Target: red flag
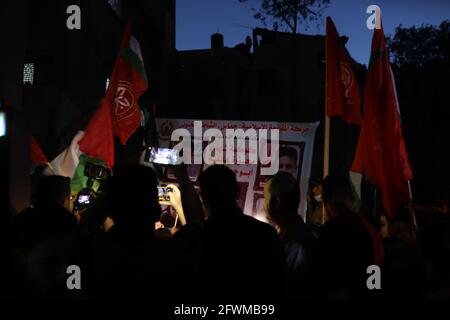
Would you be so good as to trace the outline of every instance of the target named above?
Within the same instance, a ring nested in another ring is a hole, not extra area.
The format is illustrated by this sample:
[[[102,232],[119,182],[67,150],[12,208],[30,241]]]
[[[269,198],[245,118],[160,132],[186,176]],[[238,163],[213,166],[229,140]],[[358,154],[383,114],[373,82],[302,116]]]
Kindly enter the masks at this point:
[[[108,89],[107,88],[106,99],[110,106],[112,116],[114,133],[120,140],[123,145],[136,130],[140,125],[141,114],[138,100],[141,95],[147,88],[147,79],[139,44],[135,38],[131,35],[131,25],[128,21],[112,74]]]
[[[362,120],[360,109],[361,99],[359,88],[356,78],[351,65],[350,57],[341,39],[331,18],[327,16],[326,35],[326,86],[327,114],[329,117],[336,116],[340,116],[345,122],[355,124],[360,124]]]
[[[42,150],[40,146],[34,137],[32,135],[31,140],[31,151],[30,149],[31,162],[38,164],[43,164],[45,165],[49,163],[48,159],[47,158]]]
[[[401,206],[410,198],[409,194],[408,181],[413,178],[401,129],[400,116],[395,84],[391,67],[390,67],[383,29],[375,29],[372,44],[371,56],[365,85],[364,104],[364,116],[359,139],[351,171],[360,172],[380,189],[383,205],[388,217],[393,218]]]
[[[112,169],[114,165],[114,141],[111,114],[107,100],[102,100],[101,105],[92,118],[85,129],[85,133],[79,143],[79,150],[89,156],[103,160],[108,167]]]

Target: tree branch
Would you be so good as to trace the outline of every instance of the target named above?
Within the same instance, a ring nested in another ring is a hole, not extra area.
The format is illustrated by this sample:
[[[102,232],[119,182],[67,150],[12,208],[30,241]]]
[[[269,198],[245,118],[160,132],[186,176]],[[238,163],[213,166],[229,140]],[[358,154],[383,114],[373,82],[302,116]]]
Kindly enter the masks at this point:
[[[278,10],[279,14],[279,15],[282,19],[288,26],[294,33],[294,27],[287,18],[287,16],[284,9],[282,8],[282,4],[278,2],[273,1],[273,3],[272,7]]]

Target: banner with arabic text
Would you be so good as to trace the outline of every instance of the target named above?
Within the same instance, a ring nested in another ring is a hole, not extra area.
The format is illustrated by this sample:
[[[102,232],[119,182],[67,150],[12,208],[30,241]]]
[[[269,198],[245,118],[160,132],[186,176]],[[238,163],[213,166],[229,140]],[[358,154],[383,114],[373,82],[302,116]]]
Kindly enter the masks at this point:
[[[194,135],[194,121],[201,121],[203,133],[209,129],[219,129],[226,138],[226,129],[245,130],[253,129],[257,132],[262,129],[269,131],[273,129],[279,129],[279,170],[289,172],[300,182],[301,201],[298,213],[305,217],[307,205],[306,197],[310,175],[315,133],[318,123],[294,123],[243,121],[209,120],[175,119],[159,118],[155,120],[158,130],[160,147],[172,148],[179,142],[171,140],[173,130],[182,128],[188,130],[193,138],[193,145],[200,142],[203,150],[209,143],[202,138]],[[234,171],[241,188],[240,193],[239,204],[243,212],[258,219],[265,221],[263,195],[264,186],[270,176],[261,174],[261,164],[258,160],[258,164],[225,164]],[[197,188],[197,180],[201,172],[205,170],[209,165],[203,162],[202,164],[188,164],[188,175]],[[168,166],[164,173],[164,183],[175,183],[176,181]],[[250,143],[246,143],[245,147],[246,159],[249,159],[249,154],[259,151],[249,148]],[[230,147],[224,143],[224,149],[223,153],[225,158],[226,149]],[[238,152],[238,148],[233,149]]]

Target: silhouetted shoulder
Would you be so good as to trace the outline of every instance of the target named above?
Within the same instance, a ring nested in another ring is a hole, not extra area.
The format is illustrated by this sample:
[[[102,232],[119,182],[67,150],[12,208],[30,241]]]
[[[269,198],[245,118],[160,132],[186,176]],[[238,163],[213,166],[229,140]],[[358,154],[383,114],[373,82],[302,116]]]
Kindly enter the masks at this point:
[[[243,223],[248,224],[249,230],[252,230],[256,232],[265,233],[268,235],[277,237],[276,230],[270,225],[266,223],[260,221],[250,216],[243,214],[241,220],[242,218]]]

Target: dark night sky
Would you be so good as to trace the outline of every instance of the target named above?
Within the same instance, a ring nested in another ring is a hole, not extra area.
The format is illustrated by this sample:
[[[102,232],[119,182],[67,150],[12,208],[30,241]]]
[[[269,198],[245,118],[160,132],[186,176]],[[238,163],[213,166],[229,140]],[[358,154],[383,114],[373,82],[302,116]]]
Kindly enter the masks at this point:
[[[450,0],[331,0],[329,7],[325,11],[318,27],[314,24],[309,24],[309,31],[302,27],[299,32],[310,34],[325,34],[325,16],[330,15],[333,19],[340,34],[349,36],[348,48],[352,56],[360,63],[367,64],[370,53],[370,44],[373,32],[366,27],[366,21],[369,16],[366,12],[367,7],[372,4],[378,5],[381,9],[384,28],[386,35],[393,34],[397,25],[401,24],[407,27],[424,23],[437,24],[450,17]],[[256,0],[250,0],[249,4],[241,4],[236,0],[177,0],[176,45],[178,50],[199,49],[210,48],[210,35],[218,31],[224,35],[225,45],[231,47],[243,41],[247,35],[251,35],[251,28],[256,27],[262,27],[261,23],[253,18],[252,6],[257,7]]]

